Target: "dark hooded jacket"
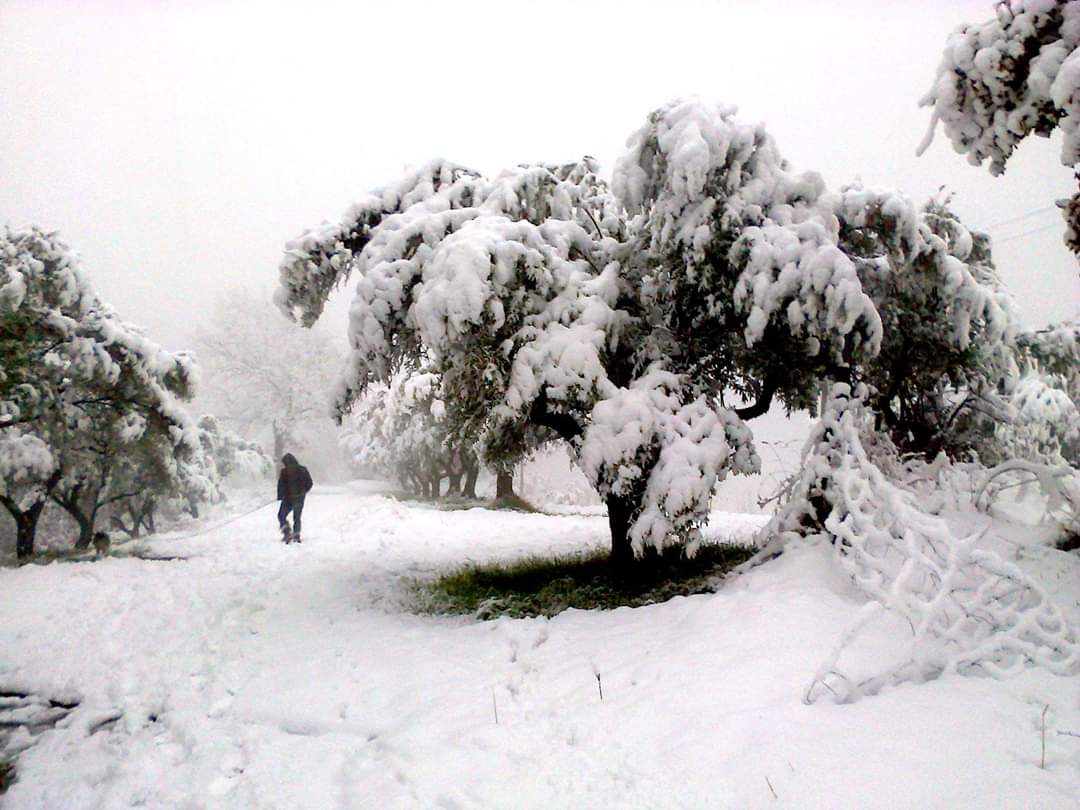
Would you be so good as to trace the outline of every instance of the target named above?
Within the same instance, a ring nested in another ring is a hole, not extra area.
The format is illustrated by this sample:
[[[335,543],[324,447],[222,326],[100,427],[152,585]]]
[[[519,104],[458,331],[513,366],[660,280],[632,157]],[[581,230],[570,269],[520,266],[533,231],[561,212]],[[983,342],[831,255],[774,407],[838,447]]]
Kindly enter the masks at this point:
[[[300,465],[292,454],[285,454],[282,459],[284,465],[277,482],[277,500],[283,500],[294,501],[306,495],[312,488],[313,484],[312,479],[306,467]]]

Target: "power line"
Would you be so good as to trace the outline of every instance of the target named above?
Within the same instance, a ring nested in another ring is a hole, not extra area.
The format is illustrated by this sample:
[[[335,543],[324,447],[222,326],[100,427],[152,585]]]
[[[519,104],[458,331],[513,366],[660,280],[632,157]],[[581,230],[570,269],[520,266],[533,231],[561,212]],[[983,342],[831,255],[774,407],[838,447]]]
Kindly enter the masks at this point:
[[[1034,234],[1054,228],[1060,228],[1065,223],[1055,222],[1029,230],[1001,240],[995,240],[993,244],[996,246],[1006,243]]]
[[[1059,209],[1056,205],[1051,205],[1042,208],[1036,209],[1014,217],[984,226],[984,230],[987,230],[1025,220],[1043,213]]]

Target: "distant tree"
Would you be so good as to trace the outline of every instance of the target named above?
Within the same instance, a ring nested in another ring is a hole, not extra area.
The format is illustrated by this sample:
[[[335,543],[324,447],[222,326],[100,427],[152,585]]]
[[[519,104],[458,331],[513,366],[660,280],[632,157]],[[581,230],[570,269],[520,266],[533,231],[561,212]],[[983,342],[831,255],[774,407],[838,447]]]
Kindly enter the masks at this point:
[[[565,165],[527,164],[490,179],[457,165],[438,161],[356,203],[339,223],[323,225],[287,245],[277,299],[284,311],[309,326],[319,317],[327,295],[354,270],[359,276],[350,319],[351,374],[337,391],[336,410],[342,416],[373,383],[387,383],[399,369],[424,366],[440,375],[441,402],[455,419],[478,421],[478,444],[486,461],[501,448],[527,446],[529,430],[546,430],[566,441],[579,466],[607,506],[614,564],[625,565],[645,549],[698,540],[716,484],[730,472],[753,473],[759,466],[747,420],[763,415],[774,402],[791,409],[813,406],[825,380],[863,374],[888,341],[882,311],[892,307],[905,274],[926,272],[947,311],[937,322],[961,349],[971,341],[975,324],[997,335],[993,296],[984,296],[967,251],[936,234],[936,225],[901,196],[851,188],[828,194],[819,174],[793,174],[764,128],[738,123],[733,110],[689,101],[661,107],[630,140],[609,188],[591,158]],[[889,317],[889,329],[915,326]],[[913,317],[925,317],[929,308],[911,306]]]
[[[221,426],[217,417],[208,414],[200,417],[197,426],[201,447],[206,458],[213,463],[216,480],[225,481],[233,476],[256,479],[269,477],[274,471],[275,463],[258,443],[246,440],[240,436],[225,429]]]
[[[487,416],[482,404],[475,410],[459,401],[449,410],[443,397],[443,377],[430,370],[402,370],[396,374],[388,385],[369,388],[353,405],[341,443],[353,467],[358,471],[388,475],[419,496],[436,498],[442,495],[476,498],[476,485],[482,467],[478,450]],[[532,429],[520,436],[505,431],[488,437],[498,436],[503,446],[488,445],[483,448],[495,478],[495,500],[511,501],[517,498],[513,485],[513,469],[555,436],[550,431]],[[447,482],[445,493],[442,487],[443,478]]]
[[[1061,163],[1076,170],[1080,161],[1080,2],[1075,0],[1000,0],[992,5],[996,16],[990,21],[962,26],[949,35],[934,85],[920,103],[933,108],[931,127],[919,153],[927,148],[940,121],[953,146],[975,166],[988,161],[991,174],[1001,175],[1018,144],[1031,134],[1047,137],[1060,126],[1064,134]],[[1062,207],[1067,227],[1065,241],[1072,251],[1080,256],[1080,191]]]
[[[149,464],[133,464],[130,459],[125,459],[113,469],[114,486],[126,495],[110,502],[105,508],[110,526],[115,530],[122,531],[132,538],[138,538],[143,531],[153,534],[157,531],[157,517],[160,504],[179,495],[179,467],[193,463],[194,457],[189,457],[180,465],[169,465],[161,458],[148,459]],[[205,493],[205,497],[212,497],[209,488]]]
[[[330,425],[327,397],[340,364],[340,355],[327,337],[318,331],[299,332],[282,317],[269,300],[242,290],[231,290],[220,298],[211,324],[199,332],[196,341],[201,366],[204,370],[202,397],[210,410],[235,432],[249,439],[268,435],[271,439],[272,457],[278,462],[288,448],[297,446],[300,425],[324,419]]]
[[[225,487],[229,479],[255,480],[270,477],[275,465],[260,446],[222,428],[214,416],[205,414],[198,421],[196,428],[199,444],[197,451],[175,463],[164,464],[162,455],[143,458],[128,455],[113,471],[116,488],[130,490],[129,495],[115,499],[109,510],[111,526],[137,538],[142,531],[156,532],[156,519],[162,506],[168,512],[185,512],[198,518],[201,505],[217,503],[225,499]]]
[[[121,320],[96,296],[72,251],[53,234],[37,229],[5,230],[0,234],[0,432],[5,442],[0,501],[16,521],[18,557],[32,554],[37,521],[46,500],[53,496],[92,529],[99,508],[116,495],[112,473],[117,462],[153,458],[167,464],[183,460],[197,449],[196,433],[182,402],[192,395],[193,363],[184,354],[169,354]],[[80,526],[80,542],[87,542],[87,526]]]
[[[417,495],[435,498],[442,494],[442,479],[448,479],[446,494],[476,497],[475,488],[480,465],[475,451],[453,431],[440,395],[438,375],[430,372],[419,372],[411,374],[401,373],[394,378],[387,387],[369,390],[357,403],[349,420],[349,428],[341,441],[356,468],[380,472],[394,478]]]
[[[170,475],[167,471],[178,463],[169,444],[169,421],[151,429],[139,419],[123,418],[112,402],[104,401],[87,408],[87,419],[79,428],[68,435],[61,457],[64,473],[51,495],[52,500],[66,511],[80,529],[75,545],[78,550],[88,548],[99,523],[99,512],[110,512],[113,505],[149,497],[160,489],[155,482]],[[185,455],[189,457],[193,451],[189,449]]]

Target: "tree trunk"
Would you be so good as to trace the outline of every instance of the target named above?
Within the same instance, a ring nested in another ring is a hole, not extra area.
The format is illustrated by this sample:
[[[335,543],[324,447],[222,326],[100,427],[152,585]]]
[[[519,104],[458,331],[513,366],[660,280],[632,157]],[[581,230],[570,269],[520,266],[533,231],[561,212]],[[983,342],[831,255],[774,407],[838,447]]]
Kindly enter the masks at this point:
[[[465,469],[465,481],[462,492],[463,496],[467,498],[473,499],[477,498],[475,490],[480,467],[479,463],[475,457],[471,457],[464,465]]]
[[[75,544],[76,550],[84,550],[89,548],[93,539],[94,529],[94,522],[93,517],[89,517],[79,512],[69,510],[70,514],[74,517],[79,526],[79,536]]]
[[[155,521],[156,503],[154,498],[149,498],[143,510],[143,524],[151,535],[156,533]]]
[[[459,496],[461,493],[461,487],[462,473],[460,469],[448,474],[448,484],[446,494],[448,496]]]
[[[144,527],[151,534],[155,533],[153,517],[154,503],[152,496],[142,501],[131,499],[127,500],[122,507],[115,507],[125,512],[130,520],[130,525],[126,524],[122,514],[113,514],[110,519],[111,525],[115,528],[123,532],[133,539],[139,538]]]
[[[0,502],[10,513],[16,524],[16,559],[23,560],[33,555],[37,523],[44,508],[47,503],[52,492],[61,479],[61,472],[58,468],[44,484],[41,498],[25,510],[19,509],[16,502],[9,497],[0,495]]]
[[[132,538],[138,538],[142,527],[142,510],[133,502],[126,506],[132,522],[132,527],[129,533]]]
[[[16,524],[16,559],[23,560],[33,555],[35,537],[38,520],[48,500],[47,496],[43,497],[26,510],[19,510],[15,502],[8,498],[0,499],[11,515]]]
[[[285,452],[286,432],[282,426],[275,420],[273,423],[273,440],[274,442],[273,459],[276,464],[280,463]]]
[[[611,538],[611,550],[609,560],[612,567],[620,571],[626,571],[630,569],[634,560],[634,556],[629,535],[630,522],[633,512],[632,504],[622,498],[615,496],[609,496],[606,500]]]
[[[84,483],[79,483],[69,490],[53,497],[54,502],[63,508],[76,522],[79,527],[79,534],[74,546],[78,550],[85,550],[89,548],[93,539],[95,518],[99,507],[97,503],[98,490],[93,488],[87,489]],[[88,509],[83,507],[79,500],[84,500],[91,505]]]
[[[497,470],[496,485],[496,499],[510,498],[515,496],[513,486],[513,469]]]
[[[17,526],[16,549],[17,559],[23,560],[33,556],[36,525],[42,509],[33,507],[29,510],[13,515]],[[40,507],[44,507],[44,501],[40,501]]]
[[[134,528],[129,528],[124,522],[123,518],[119,515],[110,515],[109,521],[110,525],[114,530],[124,532],[130,537],[134,538],[136,535],[133,533],[138,531],[138,524],[135,524]]]

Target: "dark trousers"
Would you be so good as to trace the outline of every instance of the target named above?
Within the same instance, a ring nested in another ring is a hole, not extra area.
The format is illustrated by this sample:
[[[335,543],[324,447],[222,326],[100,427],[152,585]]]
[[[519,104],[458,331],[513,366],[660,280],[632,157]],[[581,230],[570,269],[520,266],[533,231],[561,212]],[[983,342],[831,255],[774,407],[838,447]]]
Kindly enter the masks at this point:
[[[283,499],[279,508],[278,515],[279,527],[283,528],[286,524],[287,518],[291,510],[293,517],[293,533],[299,535],[301,530],[301,516],[304,504],[304,495],[294,499]]]

